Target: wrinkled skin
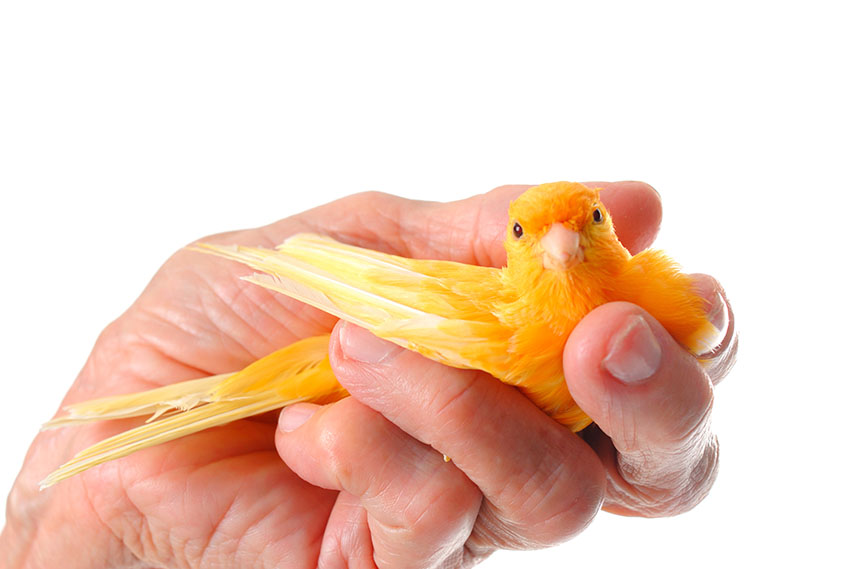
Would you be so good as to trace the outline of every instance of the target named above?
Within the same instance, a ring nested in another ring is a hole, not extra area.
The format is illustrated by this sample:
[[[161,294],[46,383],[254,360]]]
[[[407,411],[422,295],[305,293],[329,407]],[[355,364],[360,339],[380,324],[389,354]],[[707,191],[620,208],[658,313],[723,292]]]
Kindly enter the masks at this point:
[[[708,492],[717,471],[717,445],[709,427],[713,386],[731,366],[736,346],[731,314],[728,335],[705,368],[682,350],[651,317],[635,306],[617,302],[596,309],[581,322],[565,346],[564,365],[572,393],[597,424],[577,436],[548,418],[515,390],[480,372],[452,369],[397,348],[297,302],[239,280],[245,267],[183,250],[169,259],[129,310],[105,329],[64,402],[145,389],[181,380],[235,370],[298,338],[334,329],[330,347],[333,367],[353,397],[323,408],[302,403],[285,411],[213,429],[109,463],[39,493],[37,482],[76,451],[128,426],[117,422],[44,432],[35,439],[9,498],[0,556],[11,567],[395,567],[468,566],[499,548],[537,548],[559,543],[583,531],[601,508],[624,515],[665,516],[691,509]],[[272,246],[297,231],[314,231],[359,245],[405,255],[498,266],[504,262],[503,239],[508,202],[526,187],[513,186],[451,204],[416,202],[382,194],[357,194],[262,228],[213,236],[204,241]],[[633,253],[649,245],[658,230],[662,211],[656,192],[643,183],[603,184],[603,197],[623,242]],[[635,383],[617,380],[604,363],[613,341],[636,315],[644,316],[661,352],[648,376]],[[722,308],[726,298],[711,277],[699,277],[707,299]]]

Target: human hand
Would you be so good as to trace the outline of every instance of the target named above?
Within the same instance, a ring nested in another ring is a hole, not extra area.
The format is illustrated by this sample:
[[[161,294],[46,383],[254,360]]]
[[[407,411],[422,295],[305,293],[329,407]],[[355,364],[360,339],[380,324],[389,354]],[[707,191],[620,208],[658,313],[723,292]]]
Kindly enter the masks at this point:
[[[554,545],[582,531],[601,507],[624,515],[667,516],[692,508],[708,493],[717,472],[717,444],[709,429],[713,385],[729,370],[736,350],[735,335],[724,294],[712,277],[698,276],[701,291],[716,310],[713,321],[728,332],[719,347],[705,358],[704,366],[681,348],[653,318],[637,306],[621,302],[602,306],[586,317],[571,335],[563,357],[570,390],[596,424],[578,436],[550,420],[512,388],[480,372],[446,368],[346,323],[337,326],[331,342],[331,357],[338,379],[353,397],[332,406],[299,405],[283,410],[276,442],[282,457],[302,478],[322,487],[341,491],[323,535],[322,558],[328,566],[365,565],[417,567],[468,565],[500,548],[523,549]],[[660,222],[660,203],[651,188],[641,184],[612,184],[602,193],[623,242],[635,253],[652,242]],[[472,247],[454,254],[462,261],[499,264],[505,218],[499,218],[492,232],[479,230]],[[504,201],[497,211],[525,187],[496,190],[490,199]],[[442,452],[453,459],[444,464]]]
[[[168,566],[314,565],[320,550],[329,563],[345,556],[399,566],[479,558],[495,548],[547,545],[580,531],[594,515],[605,490],[605,438],[594,440],[600,456],[580,439],[552,422],[512,389],[482,374],[449,369],[403,351],[387,357],[372,371],[351,358],[374,340],[348,325],[336,332],[332,346],[336,369],[355,397],[323,409],[298,430],[276,435],[281,456],[307,483],[282,464],[274,448],[275,426],[266,419],[247,420],[182,439],[100,467],[39,494],[36,481],[74,451],[124,428],[120,422],[42,433],[34,443],[12,493],[2,545],[11,565],[130,566],[139,559]],[[181,251],[166,263],[137,302],[102,334],[87,364],[66,398],[66,403],[236,369],[297,338],[326,331],[334,324],[331,317],[235,279],[238,268]],[[438,257],[481,264],[500,264],[507,202],[521,190],[515,186],[452,204],[432,204],[373,194],[354,196],[257,230],[217,236],[214,240],[272,245],[296,231],[318,231],[352,243],[417,257]],[[623,241],[634,249],[646,245],[657,228],[657,216],[626,217],[653,193],[643,185],[613,185],[604,195]],[[315,408],[295,407],[281,416],[281,427],[290,428]],[[441,451],[455,458],[452,463],[443,463]],[[459,397],[446,399],[453,386]]]

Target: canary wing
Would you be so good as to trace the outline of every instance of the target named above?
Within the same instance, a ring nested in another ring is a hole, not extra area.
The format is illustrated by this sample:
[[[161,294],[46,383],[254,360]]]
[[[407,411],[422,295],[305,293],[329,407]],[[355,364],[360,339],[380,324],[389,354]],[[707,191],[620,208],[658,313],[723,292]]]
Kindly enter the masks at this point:
[[[200,244],[197,249],[241,262],[263,273],[243,277],[248,281],[282,293],[343,319],[368,329],[377,335],[436,360],[456,367],[482,369],[498,376],[503,374],[507,364],[505,348],[511,334],[493,314],[493,304],[500,301],[501,282],[499,270],[445,261],[409,259],[340,243],[330,238],[311,234],[299,234],[288,239],[274,250],[262,248]]]
[[[616,286],[616,299],[629,301],[639,305],[652,314],[679,343],[696,356],[708,354],[720,344],[726,335],[727,325],[719,329],[712,322],[714,315],[706,314],[706,301],[697,293],[692,277],[682,271],[679,265],[660,250],[644,250],[631,259],[627,268],[618,278]],[[719,308],[725,310],[725,305],[720,303]],[[725,321],[729,319],[716,318]]]

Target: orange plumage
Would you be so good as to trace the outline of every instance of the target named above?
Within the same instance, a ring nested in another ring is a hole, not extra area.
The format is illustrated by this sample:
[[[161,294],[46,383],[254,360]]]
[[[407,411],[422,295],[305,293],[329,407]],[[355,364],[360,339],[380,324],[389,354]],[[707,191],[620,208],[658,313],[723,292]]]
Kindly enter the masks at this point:
[[[584,315],[601,304],[620,300],[638,304],[659,320],[675,339],[694,354],[706,353],[720,338],[720,332],[710,322],[690,277],[661,252],[650,250],[632,256],[618,240],[598,191],[575,183],[560,182],[533,187],[510,204],[506,239],[507,265],[502,270],[443,261],[413,260],[338,243],[328,238],[308,234],[292,236],[275,250],[201,245],[198,249],[245,263],[261,272],[246,280],[283,293],[366,328],[381,337],[454,367],[481,369],[522,390],[543,411],[573,430],[580,430],[592,421],[573,401],[563,376],[562,352],[569,334]],[[94,420],[152,414],[155,420],[89,447],[44,480],[45,487],[108,460],[203,429],[301,401],[330,402],[348,395],[335,380],[327,358],[327,335],[299,341],[269,355],[237,373],[168,386],[143,393],[107,398],[69,406],[68,415],[47,423],[47,427]]]

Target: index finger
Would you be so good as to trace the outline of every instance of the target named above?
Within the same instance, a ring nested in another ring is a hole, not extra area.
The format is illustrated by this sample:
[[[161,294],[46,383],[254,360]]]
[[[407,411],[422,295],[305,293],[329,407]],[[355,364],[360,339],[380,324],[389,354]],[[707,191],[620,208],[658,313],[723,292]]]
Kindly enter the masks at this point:
[[[274,246],[296,232],[307,231],[321,233],[349,243],[414,258],[435,258],[485,266],[501,266],[506,262],[503,244],[509,203],[532,185],[508,185],[469,198],[444,203],[412,200],[377,192],[355,194],[257,229],[228,234],[230,241]],[[657,192],[644,182],[588,182],[590,186],[603,188],[602,197],[613,218],[619,240],[633,253],[647,247],[656,236],[661,222],[661,203]]]
[[[546,546],[561,542],[583,530],[596,514],[604,494],[605,480],[601,464],[589,446],[576,435],[547,416],[517,390],[482,372],[447,367],[374,336],[364,329],[345,323],[336,327],[331,339],[329,354],[337,378],[355,399],[373,409],[414,438],[451,457],[453,463],[480,489],[486,500],[479,515],[471,545],[477,547],[522,548]]]

